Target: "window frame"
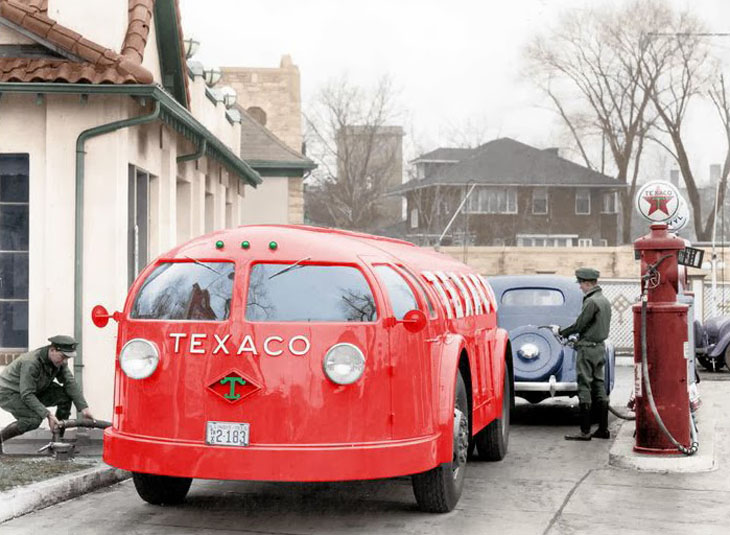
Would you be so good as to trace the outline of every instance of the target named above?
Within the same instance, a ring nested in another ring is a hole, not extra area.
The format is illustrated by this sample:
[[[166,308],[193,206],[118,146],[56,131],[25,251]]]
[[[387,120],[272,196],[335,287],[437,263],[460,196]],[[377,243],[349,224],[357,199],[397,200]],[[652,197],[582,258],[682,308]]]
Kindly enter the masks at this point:
[[[549,214],[549,196],[547,188],[534,188],[532,191],[532,215],[545,215]],[[536,194],[544,194],[544,201],[545,204],[544,211],[537,211],[535,204],[537,200],[543,200],[536,198]]]
[[[591,194],[590,189],[586,188],[577,188],[575,191],[575,215],[591,215]],[[587,211],[583,212],[579,211],[579,201],[587,199]]]
[[[383,267],[391,269],[396,274],[405,281],[406,285],[410,290],[416,303],[417,309],[425,313],[428,309],[426,304],[420,295],[415,286],[397,265],[387,262],[376,262],[371,265],[373,273],[378,280],[381,286],[381,289],[390,306],[390,311],[398,321],[402,320],[405,316],[398,317],[395,311],[391,294],[383,279],[378,275],[377,268]]]
[[[25,170],[25,178],[27,182],[28,196],[26,201],[4,201],[0,198],[0,205],[11,206],[25,206],[27,214],[28,223],[27,236],[27,249],[23,250],[19,249],[3,249],[0,254],[16,255],[17,254],[26,254],[28,261],[28,267],[30,264],[30,203],[31,198],[30,187],[30,153],[6,152],[8,153],[0,153],[0,158],[4,157],[9,158],[23,158],[26,165]],[[24,352],[28,350],[30,324],[30,305],[29,300],[30,292],[30,266],[26,274],[28,280],[25,289],[25,298],[11,297],[13,298],[0,298],[0,303],[25,303],[27,308],[26,315],[26,323],[25,346],[0,346],[0,353],[11,353]]]
[[[618,214],[618,191],[613,191],[611,192],[604,192],[602,196],[602,214]],[[611,205],[611,201],[608,199],[613,199],[612,203],[613,209],[609,206],[607,210],[607,204]]]

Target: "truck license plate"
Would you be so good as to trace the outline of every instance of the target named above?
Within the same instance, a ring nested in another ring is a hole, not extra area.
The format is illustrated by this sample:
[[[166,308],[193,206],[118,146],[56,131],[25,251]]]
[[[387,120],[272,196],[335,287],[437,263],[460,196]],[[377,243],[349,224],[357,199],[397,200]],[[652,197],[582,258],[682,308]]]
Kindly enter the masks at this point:
[[[249,445],[249,423],[220,422],[208,421],[206,431],[206,443],[212,445],[237,446],[241,447]]]

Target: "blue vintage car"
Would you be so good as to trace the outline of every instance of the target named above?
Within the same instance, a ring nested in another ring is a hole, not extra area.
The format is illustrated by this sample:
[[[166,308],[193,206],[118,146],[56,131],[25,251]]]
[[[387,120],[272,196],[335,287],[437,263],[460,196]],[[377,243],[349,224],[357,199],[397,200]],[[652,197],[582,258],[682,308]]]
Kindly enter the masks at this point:
[[[574,278],[550,275],[490,276],[489,281],[494,291],[498,305],[498,324],[509,331],[513,355],[515,394],[531,402],[536,403],[548,397],[577,395],[576,368],[576,353],[574,349],[560,344],[549,329],[538,327],[553,324],[564,327],[573,323],[581,311],[583,295]],[[609,395],[613,388],[615,359],[614,345],[606,340],[606,390]]]

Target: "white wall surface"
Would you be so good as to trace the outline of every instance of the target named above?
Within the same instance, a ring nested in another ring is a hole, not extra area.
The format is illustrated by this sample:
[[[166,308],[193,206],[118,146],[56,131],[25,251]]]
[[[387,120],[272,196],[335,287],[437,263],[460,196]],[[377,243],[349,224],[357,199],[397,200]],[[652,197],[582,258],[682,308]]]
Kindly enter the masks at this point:
[[[245,197],[242,201],[243,211],[241,224],[288,224],[288,177],[264,177],[263,182],[256,188],[246,188]]]
[[[88,39],[107,48],[120,52],[128,24],[128,0],[49,0],[48,16],[63,25],[79,33]]]

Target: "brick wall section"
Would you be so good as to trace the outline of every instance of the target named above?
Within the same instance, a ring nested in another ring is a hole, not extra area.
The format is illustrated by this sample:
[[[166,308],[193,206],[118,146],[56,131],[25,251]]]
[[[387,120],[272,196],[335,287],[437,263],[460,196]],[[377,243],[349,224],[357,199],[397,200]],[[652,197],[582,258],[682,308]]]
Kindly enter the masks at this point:
[[[582,266],[589,266],[600,270],[602,278],[637,278],[639,274],[639,263],[634,260],[633,246],[621,246],[617,247],[599,247],[577,248],[555,247],[469,247],[466,252],[466,263],[485,275],[527,274],[546,273],[568,276],[574,276],[574,270]],[[442,247],[441,252],[450,255],[460,261],[465,261],[464,247]]]
[[[0,366],[5,366],[9,364],[14,360],[19,357],[22,353],[0,353]]]
[[[293,64],[290,56],[283,56],[279,68],[259,68],[225,67],[221,68],[223,76],[218,86],[231,86],[236,90],[238,103],[245,109],[252,107],[258,107],[265,111],[267,128],[294,150],[300,151],[302,142],[301,115],[300,75],[298,67]]]

